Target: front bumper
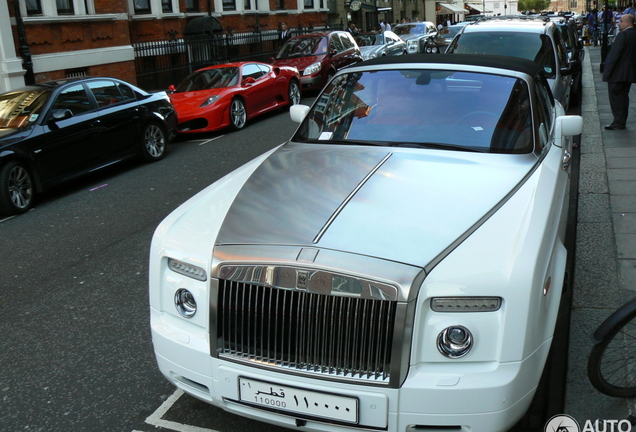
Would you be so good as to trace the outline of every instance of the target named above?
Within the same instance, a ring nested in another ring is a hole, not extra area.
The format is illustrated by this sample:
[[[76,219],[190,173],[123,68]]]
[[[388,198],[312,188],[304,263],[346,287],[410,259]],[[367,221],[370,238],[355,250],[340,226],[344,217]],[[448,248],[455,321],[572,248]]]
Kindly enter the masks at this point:
[[[462,365],[444,363],[412,365],[405,381],[399,389],[315,379],[266,370],[213,358],[209,354],[207,334],[187,335],[162,317],[156,310],[151,310],[153,344],[160,370],[173,384],[193,396],[235,414],[286,427],[296,427],[299,420],[309,431],[345,431],[375,429],[402,432],[413,430],[417,427],[425,427],[428,432],[453,427],[472,432],[493,432],[509,430],[528,409],[536,388],[534,377],[541,373],[542,365],[550,344],[549,340],[523,361],[506,363],[487,362]],[[359,420],[357,425],[336,424],[331,422],[305,418],[289,413],[273,411],[239,403],[238,377],[255,379],[274,384],[351,397],[359,398]]]

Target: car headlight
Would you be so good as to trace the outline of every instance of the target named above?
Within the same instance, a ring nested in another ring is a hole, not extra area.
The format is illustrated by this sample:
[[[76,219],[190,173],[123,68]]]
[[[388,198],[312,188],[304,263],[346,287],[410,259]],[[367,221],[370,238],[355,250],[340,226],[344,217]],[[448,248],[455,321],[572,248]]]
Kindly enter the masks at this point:
[[[440,297],[431,299],[431,309],[436,312],[492,312],[500,309],[502,300],[500,297],[454,297],[444,298]]]
[[[317,73],[321,70],[321,64],[320,62],[316,62],[308,67],[304,70],[303,75],[311,75]]]
[[[409,50],[410,49],[415,48],[415,50],[418,46],[419,42],[418,40],[410,40],[407,42]]]
[[[462,357],[468,353],[472,347],[473,343],[473,337],[471,332],[465,327],[458,325],[445,328],[438,336],[437,341],[437,347],[440,353],[448,358],[455,359]]]
[[[175,306],[180,315],[181,315],[185,318],[192,318],[195,314],[197,310],[197,306],[196,301],[192,293],[186,289],[180,287],[175,293],[174,300]]]
[[[215,95],[210,97],[200,105],[200,109],[201,108],[205,107],[217,101],[222,96],[218,95]]]
[[[170,258],[168,260],[168,268],[175,272],[194,279],[201,281],[207,281],[207,273],[203,268],[187,263]]]

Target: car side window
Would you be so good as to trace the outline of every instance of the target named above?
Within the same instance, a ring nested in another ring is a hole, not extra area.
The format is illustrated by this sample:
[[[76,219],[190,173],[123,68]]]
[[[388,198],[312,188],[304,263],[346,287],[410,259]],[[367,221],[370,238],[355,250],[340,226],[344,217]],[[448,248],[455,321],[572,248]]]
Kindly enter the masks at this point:
[[[553,110],[553,102],[546,88],[545,80],[540,77],[535,77],[535,98],[536,100],[534,113],[536,128],[536,151],[539,155],[543,150],[549,146],[549,132],[552,128],[553,120],[552,116]]]
[[[57,97],[51,109],[52,112],[67,109],[69,110],[76,116],[89,111],[94,108],[82,84],[77,84],[63,90]]]
[[[269,73],[272,69],[272,67],[268,65],[260,64],[256,66],[258,66],[263,72],[263,75],[265,75]]]
[[[559,59],[560,67],[564,67],[567,66],[568,60],[566,47],[564,42],[561,36],[560,32],[554,32],[554,36],[557,55]]]
[[[93,94],[97,102],[99,108],[104,107],[122,102],[124,98],[119,89],[113,81],[107,80],[102,80],[98,81],[91,81],[86,83]]]
[[[329,47],[329,51],[331,51],[342,52],[344,49],[341,38],[340,38],[338,33],[333,33],[331,37]]]
[[[342,40],[343,49],[346,50],[350,49],[355,47],[355,41],[352,37],[352,36],[347,33],[340,33],[340,36]]]
[[[128,86],[124,84],[120,83],[116,83],[125,101],[126,100],[134,100],[136,99],[134,90],[132,89]]]
[[[260,69],[258,65],[256,64],[247,64],[243,66],[242,80],[246,80],[245,79],[250,77],[256,80],[260,78],[260,77],[264,75],[264,71]]]

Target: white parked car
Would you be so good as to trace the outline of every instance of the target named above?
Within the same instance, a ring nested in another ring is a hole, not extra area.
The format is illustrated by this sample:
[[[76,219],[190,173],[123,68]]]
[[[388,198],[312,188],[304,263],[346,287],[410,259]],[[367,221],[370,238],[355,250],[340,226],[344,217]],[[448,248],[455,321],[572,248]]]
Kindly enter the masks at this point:
[[[384,430],[394,432],[447,429],[481,432],[507,431],[525,413],[535,393],[551,344],[563,284],[567,252],[563,243],[568,204],[570,136],[582,133],[582,118],[565,114],[536,63],[527,60],[480,55],[388,56],[344,69],[325,88],[311,108],[299,104],[290,108],[291,117],[302,123],[290,141],[258,157],[197,194],[167,217],[156,230],[150,256],[151,330],[158,366],[167,379],[190,395],[234,413],[286,427],[312,431]]]

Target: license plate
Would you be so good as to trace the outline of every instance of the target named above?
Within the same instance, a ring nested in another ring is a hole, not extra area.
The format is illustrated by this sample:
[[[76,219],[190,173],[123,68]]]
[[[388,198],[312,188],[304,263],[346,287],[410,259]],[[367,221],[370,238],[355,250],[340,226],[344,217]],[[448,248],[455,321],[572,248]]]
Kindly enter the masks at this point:
[[[348,397],[326,393],[307,390],[251,379],[239,377],[239,399],[244,402],[282,411],[354,424],[358,424],[358,399],[354,397]]]

